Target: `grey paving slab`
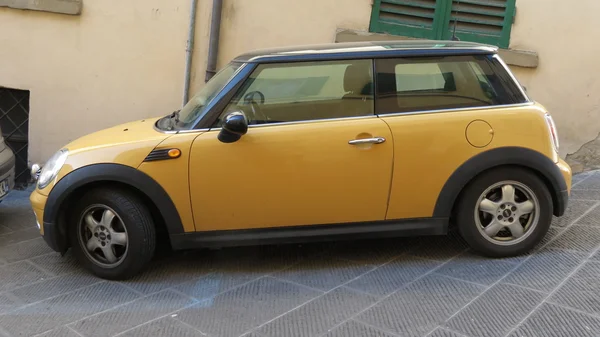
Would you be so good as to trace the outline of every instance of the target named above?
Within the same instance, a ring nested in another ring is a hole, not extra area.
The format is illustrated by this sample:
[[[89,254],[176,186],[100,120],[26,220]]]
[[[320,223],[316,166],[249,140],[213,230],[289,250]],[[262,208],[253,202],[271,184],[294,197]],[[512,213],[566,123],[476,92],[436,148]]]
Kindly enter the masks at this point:
[[[108,337],[137,326],[146,322],[163,316],[188,306],[196,302],[188,297],[172,291],[166,290],[153,295],[141,298],[132,302],[84,319],[69,325],[74,330],[85,336],[98,337]]]
[[[400,287],[408,283],[441,265],[440,261],[429,260],[407,255],[403,255],[397,259],[370,272],[347,284],[347,287],[355,289],[381,297],[386,295],[396,290]]]
[[[600,189],[594,190],[577,190],[573,189],[575,190],[571,190],[570,201],[581,200],[591,200],[600,201]],[[584,183],[586,182],[582,182],[582,184]]]
[[[596,278],[600,279],[600,261],[590,260],[588,260],[577,271],[572,277],[579,278]]]
[[[585,178],[585,180],[583,183],[577,184],[572,188],[574,189],[580,190],[593,189],[600,189],[600,173],[596,172],[593,172],[589,177]]]
[[[280,317],[258,329],[259,334],[268,337],[291,336],[306,337],[319,335],[325,333],[338,324],[365,309],[376,301],[375,297],[343,287],[334,290]]]
[[[444,328],[438,328],[426,337],[466,337],[468,336],[455,332],[454,332]]]
[[[590,211],[582,217],[576,221],[577,224],[593,226],[600,226],[600,205],[595,207]]]
[[[325,258],[308,260],[299,264],[295,265],[288,269],[275,273],[275,277],[288,280],[317,289],[325,291],[329,290],[353,279],[375,268],[369,265],[365,265],[361,263],[327,257]]]
[[[453,330],[470,336],[487,337],[505,336],[516,325],[530,313],[534,308],[542,302],[546,294],[539,292],[518,287],[512,285],[500,284],[493,287],[487,291],[449,320],[445,325]]]
[[[326,242],[324,243],[289,244],[237,247],[204,252],[200,251],[195,254],[201,254],[201,258],[210,260],[216,269],[225,270],[233,269],[237,270],[241,267],[252,270],[252,266],[257,267],[255,261],[260,260],[262,268],[271,269],[276,269],[296,263],[302,260],[307,259],[324,254],[335,246],[336,242]]]
[[[578,174],[573,175],[572,180],[572,186],[574,187],[581,182],[589,177],[595,173],[592,171],[588,171],[586,172],[582,172]]]
[[[585,263],[572,278],[571,276],[547,301],[578,309],[596,315],[600,314],[600,262],[589,262]]]
[[[0,224],[12,231],[35,227],[36,226],[35,217],[29,204],[20,200],[13,200],[5,199],[0,205]]]
[[[0,246],[0,255],[5,261],[10,262],[22,261],[23,260],[28,259],[53,252],[53,250],[44,242],[43,238],[39,237],[38,238],[21,242],[16,244],[8,245],[4,246]]]
[[[550,226],[547,233],[538,245],[534,250],[537,249],[543,248],[545,245],[564,232],[567,228],[564,227]]]
[[[65,275],[57,277],[52,277],[27,286],[25,286],[9,291],[12,295],[19,299],[24,303],[33,303],[85,287],[101,282],[97,277],[89,274],[79,273],[81,274]]]
[[[560,227],[564,227],[569,225],[579,218],[586,212],[595,207],[598,203],[597,201],[583,200],[572,200],[568,205],[564,215],[560,217],[553,217],[552,224],[554,226]]]
[[[398,335],[383,331],[374,327],[366,325],[362,323],[352,320],[350,320],[342,324],[325,334],[324,337],[397,337]]]
[[[494,259],[483,257],[470,252],[467,252],[443,265],[440,269],[436,270],[436,273],[484,285],[490,285],[494,283],[504,276],[508,272],[516,267],[516,263],[500,259]]]
[[[599,228],[588,226],[574,225],[569,228],[556,239],[549,244],[548,247],[567,249],[590,253],[596,249],[600,244],[600,226]]]
[[[99,312],[136,299],[138,295],[130,290],[120,285],[113,283],[104,282],[96,285],[65,294],[40,302],[0,315],[0,326],[13,335],[22,336],[29,336],[41,333]],[[24,324],[25,317],[27,323]]]
[[[0,266],[0,291],[6,291],[40,281],[41,281],[50,276],[33,265],[25,261]]]
[[[4,246],[13,244],[28,240],[39,238],[40,234],[39,230],[35,226],[30,228],[22,229],[5,234],[0,235],[0,246]]]
[[[54,252],[36,257],[30,259],[29,261],[46,271],[47,271],[57,276],[67,274],[82,273],[86,273],[77,262],[73,255],[72,255],[70,250],[63,256],[59,253]]]
[[[0,314],[16,309],[23,303],[10,294],[6,293],[0,293]]]
[[[177,255],[174,257],[160,260],[152,264],[149,269],[129,280],[121,282],[131,288],[144,294],[151,294],[174,286],[210,273],[211,269],[202,259],[192,260],[188,258],[177,258],[181,255]]]
[[[204,337],[206,335],[195,329],[169,316],[145,324],[134,328],[118,335],[120,337]]]
[[[80,335],[71,329],[66,326],[61,326],[59,327],[51,330],[44,333],[40,335],[37,336],[39,337],[81,337],[81,335]]]
[[[420,243],[413,249],[409,249],[407,253],[411,255],[433,260],[446,261],[467,250],[468,246],[456,231],[452,231],[446,236],[440,236],[422,237],[414,238]]]
[[[261,335],[256,332],[248,332],[250,333],[246,333],[241,336],[242,337],[265,337]]]
[[[600,262],[600,251],[595,252],[591,257],[588,258],[593,261]]]
[[[529,317],[529,318],[512,333],[508,337],[595,337],[600,336],[600,318],[591,316],[565,308],[545,303]]]
[[[481,293],[484,291],[485,287],[436,275],[429,275],[403,288],[398,291],[358,316],[356,320],[393,332],[402,336],[422,336],[433,330]]]
[[[277,316],[287,312],[322,293],[273,278],[267,277],[249,283],[212,298],[203,301],[178,313],[177,319],[211,336],[237,336],[270,320]]]
[[[270,254],[266,261],[259,258],[254,259],[250,259],[245,255],[240,258],[236,258],[236,254],[221,252],[211,260],[214,267],[212,272],[203,276],[197,277],[189,277],[189,281],[183,283],[175,286],[175,289],[192,297],[198,299],[203,299],[216,296],[233,288],[281,270],[286,267],[286,263]],[[247,250],[236,251],[245,254]],[[293,261],[297,260],[294,256]]]
[[[0,224],[0,235],[4,235],[9,234],[13,232],[14,232],[14,230]]]
[[[378,265],[389,261],[401,255],[408,250],[415,247],[418,241],[413,238],[392,238],[388,239],[368,240],[346,241],[340,242],[333,248],[329,254],[334,257],[345,259],[372,265]]]
[[[568,251],[556,249],[543,249],[520,266],[502,281],[546,292],[550,292],[557,286],[580,264],[586,259],[586,254],[575,251]]]
[[[247,273],[232,274],[224,273],[214,273],[176,286],[174,289],[196,299],[204,299],[212,297],[248,282],[260,278],[263,274]]]

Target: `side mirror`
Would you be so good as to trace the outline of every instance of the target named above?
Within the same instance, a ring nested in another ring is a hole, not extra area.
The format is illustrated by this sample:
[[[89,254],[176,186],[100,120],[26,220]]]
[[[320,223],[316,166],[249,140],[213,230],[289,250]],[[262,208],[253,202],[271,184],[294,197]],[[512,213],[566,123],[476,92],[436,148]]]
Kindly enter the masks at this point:
[[[219,140],[224,143],[230,143],[234,142],[238,140],[247,133],[248,127],[248,121],[245,115],[241,112],[233,112],[225,116],[221,131],[218,136]]]

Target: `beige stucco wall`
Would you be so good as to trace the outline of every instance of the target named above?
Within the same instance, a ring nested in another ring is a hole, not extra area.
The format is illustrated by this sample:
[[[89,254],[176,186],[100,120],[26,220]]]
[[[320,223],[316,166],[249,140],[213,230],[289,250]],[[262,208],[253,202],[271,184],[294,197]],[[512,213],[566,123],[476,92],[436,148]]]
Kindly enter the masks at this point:
[[[186,41],[189,18],[189,0],[103,0],[99,1],[84,1],[83,12],[78,16],[0,8],[0,86],[30,90],[30,161],[43,161],[64,144],[82,135],[122,122],[169,113],[181,106]],[[223,8],[219,65],[250,49],[307,43],[332,42],[337,27],[348,27],[362,30],[367,29],[370,10],[370,0],[309,0],[305,1],[239,0],[225,0]],[[192,93],[204,84],[212,1],[199,0],[192,74]]]
[[[104,0],[100,1],[85,1],[82,16],[74,16],[0,8],[0,86],[30,90],[30,159],[34,161],[44,160],[67,142],[87,133],[122,122],[170,112],[181,104],[188,11],[187,2],[164,0]]]
[[[34,161],[43,160],[65,143],[84,134],[125,121],[169,113],[181,105],[185,51],[189,13],[189,0],[104,0],[100,1],[85,1],[82,16],[73,16],[0,8],[0,86],[31,90],[30,159]],[[532,98],[544,104],[555,117],[561,140],[561,156],[578,151],[582,145],[596,138],[600,131],[600,81],[596,79],[599,67],[596,55],[600,48],[600,26],[585,24],[595,21],[594,15],[600,11],[600,0],[577,0],[578,11],[574,11],[567,0],[517,0],[518,12],[511,39],[511,48],[534,51],[539,54],[539,65],[536,69],[512,67],[518,78],[527,88]],[[253,49],[290,45],[333,42],[338,28],[368,31],[372,0],[307,0],[303,1],[243,0],[224,0],[218,63],[222,65],[237,55]],[[192,93],[204,84],[212,1],[199,0],[192,74]]]
[[[367,30],[371,11],[371,0],[305,0],[301,1],[283,0],[279,1],[267,0],[224,0],[221,26],[218,65],[221,66],[236,56],[251,50],[265,48],[302,44],[325,43],[334,42],[337,27],[344,27],[360,30]],[[194,50],[194,76],[191,90],[195,90],[204,83],[208,47],[207,43],[210,29],[210,14],[212,1],[200,1],[197,21],[196,40],[198,44]]]
[[[511,36],[511,48],[517,49],[532,50],[539,54],[539,66],[533,69],[513,67],[516,76],[527,88],[531,98],[543,104],[553,116],[557,125],[561,143],[560,153],[562,157],[579,150],[582,145],[598,137],[600,130],[600,68],[598,57],[600,50],[600,26],[588,23],[597,21],[597,15],[600,11],[600,0],[578,0],[575,7],[574,2],[561,0],[517,0],[517,17]],[[600,165],[600,155],[596,160]]]

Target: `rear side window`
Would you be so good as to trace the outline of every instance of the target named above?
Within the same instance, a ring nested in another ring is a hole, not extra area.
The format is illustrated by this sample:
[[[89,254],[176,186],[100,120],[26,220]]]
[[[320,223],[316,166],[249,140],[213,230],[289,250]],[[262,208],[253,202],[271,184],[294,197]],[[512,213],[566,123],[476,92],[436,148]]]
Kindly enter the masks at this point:
[[[527,101],[500,63],[496,60],[484,55],[479,56],[457,56],[414,58],[380,59],[376,60],[377,84],[376,113],[381,114],[474,107],[478,107],[522,103]]]

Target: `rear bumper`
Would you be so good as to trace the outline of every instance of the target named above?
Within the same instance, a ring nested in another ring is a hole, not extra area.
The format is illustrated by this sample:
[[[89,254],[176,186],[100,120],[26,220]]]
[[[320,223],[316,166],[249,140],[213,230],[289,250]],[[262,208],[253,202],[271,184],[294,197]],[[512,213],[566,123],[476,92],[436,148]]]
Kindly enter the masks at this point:
[[[556,216],[562,216],[565,212],[568,205],[572,181],[572,172],[570,167],[563,159],[559,159],[557,166],[559,169],[564,180],[565,189],[556,192],[557,196],[555,201],[554,214]]]
[[[562,216],[565,212],[568,205],[569,197],[569,192],[567,191],[562,191],[558,194],[557,203],[554,209],[554,215],[558,217]]]

